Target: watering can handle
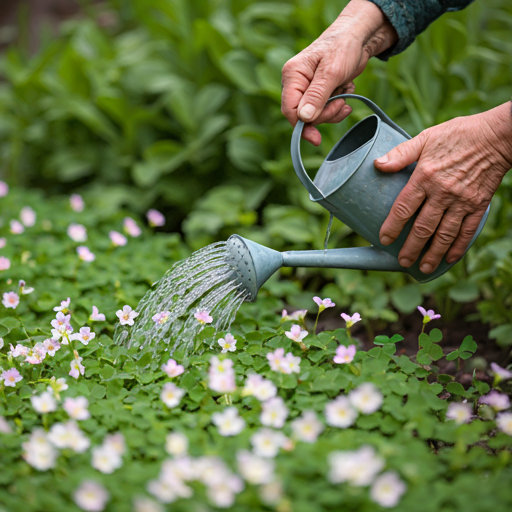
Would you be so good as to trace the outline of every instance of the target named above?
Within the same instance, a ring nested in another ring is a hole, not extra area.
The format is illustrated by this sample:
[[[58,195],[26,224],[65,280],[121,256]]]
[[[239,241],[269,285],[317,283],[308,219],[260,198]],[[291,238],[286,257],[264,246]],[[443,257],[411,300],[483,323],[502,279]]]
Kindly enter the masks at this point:
[[[304,122],[299,120],[296,125],[292,135],[291,146],[291,153],[293,166],[298,177],[310,194],[314,200],[320,200],[325,198],[322,193],[313,182],[305,170],[300,153],[300,142],[304,126]],[[362,96],[354,94],[342,94],[329,98],[326,105],[334,100],[344,98],[358,99],[371,109],[382,121],[392,127],[407,139],[412,138],[404,130],[390,119],[377,105],[370,100]]]

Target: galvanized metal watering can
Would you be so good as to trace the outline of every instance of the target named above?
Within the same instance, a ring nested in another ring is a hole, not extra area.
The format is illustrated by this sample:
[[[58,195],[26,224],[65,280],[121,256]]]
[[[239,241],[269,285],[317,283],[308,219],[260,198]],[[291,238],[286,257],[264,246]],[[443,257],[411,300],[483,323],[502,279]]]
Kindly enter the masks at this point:
[[[314,181],[307,174],[300,155],[300,142],[304,124],[301,120],[295,126],[291,143],[291,157],[296,174],[309,193],[311,200],[318,203],[372,244],[368,247],[322,250],[278,252],[236,235],[231,236],[228,240],[228,247],[233,263],[237,267],[244,286],[250,293],[250,300],[255,300],[260,287],[272,274],[282,267],[313,267],[397,271],[408,273],[420,282],[426,282],[441,276],[454,265],[443,260],[434,273],[424,274],[418,269],[421,255],[412,267],[406,268],[399,265],[397,257],[417,216],[410,219],[395,242],[388,246],[380,245],[379,231],[395,200],[411,176],[416,164],[411,165],[396,173],[384,173],[375,169],[373,161],[387,153],[399,144],[411,138],[404,130],[397,125],[376,105],[365,97],[353,94],[343,94],[329,99],[348,98],[360,100],[375,113],[358,123],[344,135],[332,149],[316,174]],[[483,227],[488,215],[488,208],[469,246],[473,244]]]

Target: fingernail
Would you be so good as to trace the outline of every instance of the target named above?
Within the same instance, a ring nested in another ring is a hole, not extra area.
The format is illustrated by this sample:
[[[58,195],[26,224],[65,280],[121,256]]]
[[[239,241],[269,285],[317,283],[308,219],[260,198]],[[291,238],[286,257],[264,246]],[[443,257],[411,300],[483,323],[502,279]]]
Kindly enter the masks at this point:
[[[302,120],[307,121],[311,120],[314,116],[316,111],[316,108],[311,104],[307,104],[303,106],[299,112],[299,116]]]
[[[449,264],[451,264],[457,261],[457,258],[453,257],[448,257],[450,258],[446,258],[446,262]]]
[[[389,157],[386,155],[383,156],[376,160],[376,162],[380,164],[384,164],[388,162],[389,161]]]
[[[423,274],[428,274],[432,272],[433,270],[432,266],[430,264],[426,263],[424,265],[423,263],[420,267],[421,272],[425,273]]]
[[[386,246],[391,244],[392,243],[392,239],[388,236],[386,235],[384,235],[380,237],[380,241],[382,245],[386,245]]]
[[[410,259],[406,258],[402,258],[400,259],[399,260],[399,264],[403,267],[408,267],[412,265],[412,261]]]

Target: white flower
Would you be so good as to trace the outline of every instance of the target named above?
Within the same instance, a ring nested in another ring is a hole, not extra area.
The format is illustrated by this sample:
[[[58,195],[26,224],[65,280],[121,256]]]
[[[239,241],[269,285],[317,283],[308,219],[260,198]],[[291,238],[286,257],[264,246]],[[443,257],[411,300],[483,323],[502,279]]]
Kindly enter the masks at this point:
[[[64,401],[63,408],[72,419],[79,420],[85,420],[91,417],[88,408],[89,403],[87,399],[82,396],[75,397],[77,398],[67,397]]]
[[[79,332],[71,335],[69,339],[74,340],[80,341],[83,345],[88,345],[88,344],[91,340],[95,338],[95,333],[90,331],[92,330],[88,327],[82,327]]]
[[[21,221],[26,227],[33,227],[36,221],[36,214],[34,210],[30,207],[28,206],[24,206],[26,207],[23,207],[20,213],[20,217]]]
[[[89,318],[92,321],[105,321],[106,318],[104,314],[100,313],[99,312],[98,308],[96,306],[92,306],[92,312]]]
[[[85,204],[82,198],[79,194],[72,194],[69,199],[71,208],[76,212],[82,212],[84,208]]]
[[[357,411],[351,406],[347,397],[343,396],[340,396],[326,404],[325,411],[327,424],[333,426],[341,428],[346,428],[352,425],[356,419],[358,415]]]
[[[221,338],[218,340],[218,344],[222,347],[222,353],[225,353],[229,351],[233,353],[236,349],[236,344],[237,342],[233,335],[228,333],[229,334],[226,334],[225,338]]]
[[[245,396],[254,396],[261,401],[265,401],[275,396],[277,392],[276,386],[269,380],[264,378],[258,374],[250,374],[247,378],[242,393]]]
[[[280,432],[272,430],[268,428],[262,428],[251,437],[251,442],[255,454],[262,457],[275,457],[279,451],[280,448],[283,447],[287,440],[286,436]]]
[[[11,426],[3,416],[0,416],[0,433],[5,434],[11,434],[12,432],[12,428]]]
[[[15,219],[10,221],[10,232],[13,234],[19,234],[23,233],[25,229],[22,223]]]
[[[237,451],[237,460],[239,472],[246,481],[254,485],[270,483],[274,477],[274,460],[263,458],[244,450],[244,451]]]
[[[73,494],[74,501],[78,507],[87,512],[99,512],[103,511],[109,499],[109,494],[105,488],[100,484],[94,481],[86,480],[77,488]]]
[[[77,357],[79,358],[76,358],[70,362],[70,367],[71,369],[69,373],[70,376],[76,379],[78,379],[80,374],[84,375],[85,371],[85,367],[80,362],[84,359],[81,357]]]
[[[133,499],[133,506],[134,512],[165,512],[165,511],[162,505],[156,501],[152,499],[147,497],[140,496]]]
[[[108,447],[117,453],[121,456],[125,453],[126,449],[125,439],[121,432],[115,432],[117,433],[110,434],[106,436],[103,442],[103,446]]]
[[[260,420],[263,425],[278,428],[283,428],[289,412],[282,398],[278,396],[276,396],[262,403],[262,411],[260,416]]]
[[[52,338],[51,338],[44,340],[43,345],[46,351],[46,353],[52,357],[55,356],[56,351],[60,349],[61,347],[60,343]]]
[[[279,504],[283,497],[283,487],[281,481],[272,481],[272,482],[259,486],[260,499],[266,504],[272,506],[272,508]]]
[[[55,379],[53,375],[50,380],[50,384],[47,388],[48,391],[51,392],[59,399],[59,393],[64,390],[68,389],[68,385],[66,383],[66,379],[64,378]]]
[[[105,474],[111,474],[117,469],[122,466],[122,459],[119,453],[111,448],[108,444],[92,448],[92,459],[91,463],[92,467]]]
[[[73,223],[68,226],[67,231],[68,236],[75,242],[85,242],[87,239],[87,229],[82,225]]]
[[[4,292],[3,295],[2,304],[7,308],[17,309],[16,308],[20,301],[18,294],[14,292]]]
[[[396,472],[388,471],[377,477],[372,485],[370,492],[371,499],[383,507],[389,508],[397,505],[401,497],[406,492],[406,486],[402,480],[401,480]]]
[[[221,436],[233,436],[238,434],[245,428],[245,422],[239,415],[236,407],[228,407],[221,413],[217,412],[212,415],[212,421],[217,427]]]
[[[507,435],[512,436],[512,412],[506,412],[497,414],[496,423],[499,429]]]
[[[148,492],[155,496],[161,503],[171,503],[181,497],[189,497],[192,495],[192,491],[189,487],[185,485],[181,479],[175,477],[167,478],[160,477],[159,479],[149,481],[147,485]]]
[[[483,396],[479,399],[479,403],[482,403],[490,406],[496,411],[500,411],[508,409],[511,405],[508,395],[499,393],[493,389],[489,394]]]
[[[216,356],[212,356],[210,360],[210,364],[209,373],[214,374],[224,373],[228,373],[232,370],[233,366],[233,362],[231,359],[227,359],[221,360]]]
[[[230,393],[236,391],[236,386],[234,370],[228,374],[214,374],[209,376],[209,387],[214,391],[225,394]]]
[[[295,438],[302,441],[310,443],[314,443],[324,428],[321,422],[319,421],[315,412],[311,410],[305,410],[300,418],[295,419],[291,424],[291,427]]]
[[[50,392],[46,391],[41,394],[42,395],[37,396],[37,395],[31,397],[31,401],[32,405],[37,412],[42,414],[55,411],[57,408],[57,404],[55,398]]]
[[[56,312],[61,312],[64,314],[67,312],[70,304],[70,300],[71,300],[68,296],[67,300],[63,301],[61,301],[60,306],[57,306],[52,309]]]
[[[130,325],[130,326],[134,325],[134,320],[140,313],[135,311],[129,306],[125,305],[122,310],[118,310],[116,313],[117,316],[121,325]]]
[[[295,324],[291,327],[290,331],[286,331],[285,334],[291,340],[299,343],[302,342],[304,338],[308,335],[308,331],[304,330],[303,329],[302,331],[300,326],[296,324]]]
[[[214,485],[207,488],[207,494],[210,501],[215,506],[219,508],[227,508],[232,506],[235,501],[236,494],[242,491],[244,487],[243,481],[238,476],[228,473]]]
[[[57,423],[52,426],[48,435],[49,441],[57,447],[60,448],[70,448],[76,452],[81,453],[88,449],[90,444],[90,441],[80,429],[75,421],[71,420],[65,423]]]
[[[471,418],[472,414],[472,409],[470,404],[453,402],[449,404],[446,415],[446,419],[454,420],[457,424],[461,424],[469,422]]]
[[[377,411],[381,407],[383,400],[382,394],[374,384],[370,383],[363,383],[355,389],[350,392],[348,396],[350,402],[353,407],[364,414],[371,414]]]
[[[371,484],[375,477],[381,470],[384,466],[384,460],[376,454],[374,449],[370,446],[362,446],[359,450],[353,451],[336,451],[329,454],[328,461],[330,465],[329,480],[333,483],[338,483],[347,482],[355,486],[366,486]]]
[[[164,384],[160,397],[166,406],[170,408],[176,407],[180,402],[185,392],[184,390],[178,387],[172,382],[169,382]]]
[[[44,471],[54,467],[58,453],[52,444],[48,441],[48,437],[45,431],[40,428],[36,428],[31,434],[29,440],[22,444],[23,450],[23,458],[33,467],[41,471]]]
[[[280,347],[273,352],[267,353],[266,357],[269,361],[271,369],[275,371],[287,374],[294,373],[298,373],[300,370],[300,364],[301,358],[290,353],[284,354],[284,348]]]
[[[183,434],[179,432],[174,432],[166,435],[166,441],[165,448],[168,453],[176,457],[180,457],[186,455],[188,450],[188,438]]]

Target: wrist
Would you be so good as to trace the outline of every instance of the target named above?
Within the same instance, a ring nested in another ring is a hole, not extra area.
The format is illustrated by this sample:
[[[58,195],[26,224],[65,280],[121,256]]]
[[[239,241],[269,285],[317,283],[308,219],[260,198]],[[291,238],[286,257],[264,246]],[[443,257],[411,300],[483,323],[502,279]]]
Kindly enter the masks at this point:
[[[398,39],[397,33],[387,18],[378,6],[368,0],[351,0],[347,6],[342,11],[333,25],[339,25],[343,26],[344,30],[348,31],[370,57],[380,54],[395,44]]]
[[[490,145],[492,150],[496,152],[503,162],[505,173],[512,168],[512,103],[508,102],[481,114],[486,126],[488,135],[487,139]]]

